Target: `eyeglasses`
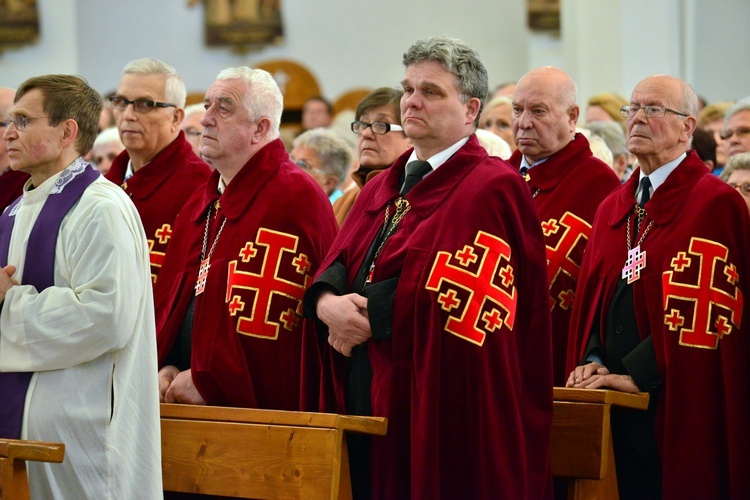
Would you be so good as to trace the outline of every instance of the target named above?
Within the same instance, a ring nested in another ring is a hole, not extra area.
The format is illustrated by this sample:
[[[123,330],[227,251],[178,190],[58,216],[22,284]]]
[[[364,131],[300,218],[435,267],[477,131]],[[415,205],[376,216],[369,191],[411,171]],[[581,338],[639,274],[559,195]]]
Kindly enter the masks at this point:
[[[135,112],[142,113],[147,113],[152,111],[156,107],[164,108],[171,107],[176,107],[176,105],[168,103],[144,100],[143,99],[129,100],[119,96],[110,96],[109,100],[113,108],[119,111],[125,111],[130,104],[132,104]]]
[[[736,135],[738,139],[742,139],[750,135],[750,128],[746,127],[741,127],[735,130],[729,129],[722,130],[720,133],[720,138],[723,140],[729,140],[732,136]]]
[[[190,128],[184,129],[184,132],[186,136],[199,137],[202,135],[202,131],[192,127],[188,127]]]
[[[26,129],[28,123],[34,120],[43,118],[47,118],[46,116],[34,117],[29,117],[22,115],[18,115],[14,117],[7,117],[5,121],[6,122],[2,122],[4,126],[10,126],[11,124],[15,125],[15,126],[18,131],[22,131]]]
[[[728,183],[728,185],[734,189],[739,189],[742,194],[750,196],[750,183],[744,183],[740,184],[732,183]]]
[[[688,115],[666,107],[657,105],[650,105],[642,107],[633,105],[625,105],[620,108],[620,111],[623,117],[628,118],[633,118],[642,108],[647,118],[656,118],[665,116],[666,112],[670,112],[683,117],[688,117]]]
[[[391,131],[403,131],[402,127],[398,125],[381,122],[366,123],[361,121],[355,121],[351,123],[351,130],[355,133],[359,135],[363,134],[367,128],[370,128],[374,134],[383,135]]]
[[[299,168],[309,173],[320,174],[325,175],[326,173],[324,171],[314,167],[308,162],[305,160],[298,160],[294,162]]]

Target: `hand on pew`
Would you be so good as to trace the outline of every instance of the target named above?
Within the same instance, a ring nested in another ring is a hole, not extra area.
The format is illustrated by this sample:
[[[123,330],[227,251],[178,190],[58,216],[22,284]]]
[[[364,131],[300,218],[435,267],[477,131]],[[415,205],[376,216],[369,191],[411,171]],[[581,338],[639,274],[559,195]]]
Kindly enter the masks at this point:
[[[168,366],[161,369],[159,373],[160,402],[169,403],[177,403],[197,405],[205,405],[207,404],[198,391],[193,382],[191,371],[190,369],[180,372],[175,366]]]
[[[632,393],[641,392],[630,375],[611,374],[607,368],[599,363],[593,362],[587,364],[576,367],[570,374],[565,387],[574,388],[597,389],[612,389],[624,392]]]

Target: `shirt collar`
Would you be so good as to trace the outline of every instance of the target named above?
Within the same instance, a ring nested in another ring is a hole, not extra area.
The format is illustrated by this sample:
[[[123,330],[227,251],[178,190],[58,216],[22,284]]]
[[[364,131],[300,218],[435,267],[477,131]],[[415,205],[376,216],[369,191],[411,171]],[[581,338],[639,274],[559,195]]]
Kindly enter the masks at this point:
[[[652,187],[651,192],[652,194],[665,182],[667,178],[688,155],[684,153],[677,158],[655,169],[648,177],[651,182]],[[638,188],[636,190],[636,200],[640,200],[640,194],[641,186],[640,181],[646,176],[642,169],[640,172]]]
[[[542,159],[532,164],[528,161],[524,154],[523,156],[522,154],[522,158],[519,170],[525,167],[527,170],[530,169],[535,166],[539,165],[543,163],[549,159],[549,157],[545,158]]]
[[[451,146],[427,159],[428,162],[434,171],[451,157],[462,147],[468,142],[469,137],[467,136]],[[419,161],[415,151],[413,150],[407,162],[407,164],[412,161]],[[425,175],[429,175],[429,173]]]

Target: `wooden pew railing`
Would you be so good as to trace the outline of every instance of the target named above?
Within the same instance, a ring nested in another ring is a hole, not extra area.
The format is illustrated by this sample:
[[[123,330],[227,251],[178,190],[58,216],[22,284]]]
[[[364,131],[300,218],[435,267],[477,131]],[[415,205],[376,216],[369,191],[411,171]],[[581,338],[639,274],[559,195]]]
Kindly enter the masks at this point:
[[[386,435],[387,419],[374,417],[357,417],[332,414],[161,404],[163,478],[165,490],[170,491],[219,495],[243,498],[351,498],[345,432]],[[646,409],[648,405],[648,394],[630,394],[614,391],[555,388],[552,439],[552,470],[554,477],[570,477],[568,499],[617,499],[617,486],[610,423],[611,406]],[[64,457],[65,444],[0,439],[0,500],[29,498],[25,460],[61,463]]]
[[[570,478],[568,485],[568,500],[577,499],[618,499],[618,494],[610,422],[612,406],[640,409],[644,410],[648,407],[649,397],[647,393],[632,394],[609,390],[572,389],[555,387],[554,392],[552,440],[551,448],[553,476]]]
[[[162,404],[161,413],[163,481],[165,491],[218,495],[242,498],[352,498],[345,433],[350,432],[385,435],[387,428],[386,418],[345,416],[334,414]]]
[[[61,463],[64,458],[65,448],[64,444],[47,442],[0,439],[0,500],[25,500],[29,498],[29,489],[25,461],[29,460],[46,462]]]

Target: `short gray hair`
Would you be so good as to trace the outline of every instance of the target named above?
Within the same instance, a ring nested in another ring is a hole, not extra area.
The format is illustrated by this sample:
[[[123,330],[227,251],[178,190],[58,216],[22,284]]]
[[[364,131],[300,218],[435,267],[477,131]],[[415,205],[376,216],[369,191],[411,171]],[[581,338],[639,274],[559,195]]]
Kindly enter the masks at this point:
[[[108,144],[113,143],[117,144],[122,145],[122,144],[117,127],[112,127],[105,129],[97,135],[94,141],[93,146],[94,148]]]
[[[304,132],[293,140],[293,147],[306,147],[315,151],[320,161],[321,167],[327,174],[337,176],[339,180],[337,187],[341,185],[346,178],[346,174],[354,159],[354,152],[347,142],[335,132],[322,128],[317,128]]]
[[[629,152],[627,148],[625,136],[621,127],[618,122],[612,121],[608,122],[600,121],[595,122],[588,122],[582,127],[589,130],[594,135],[603,139],[605,143],[612,153],[614,158],[623,155],[628,156]]]
[[[750,110],[750,95],[739,100],[735,103],[726,111],[725,116],[725,124],[727,124],[731,116],[739,112],[743,111]]]
[[[487,71],[481,61],[477,52],[461,40],[445,37],[431,37],[414,43],[403,56],[403,64],[407,67],[413,64],[429,61],[439,62],[444,68],[456,77],[458,90],[464,102],[472,98],[477,98],[481,101],[475,122],[477,124],[488,95],[488,76]]]
[[[193,104],[188,106],[184,108],[185,114],[185,119],[194,114],[202,113],[206,112],[205,106],[202,102],[197,104]]]
[[[699,101],[696,93],[692,87],[688,83],[683,80],[680,80],[681,85],[681,89],[683,110],[689,115],[697,118],[699,105]]]
[[[283,107],[283,96],[277,84],[271,74],[264,70],[243,66],[241,67],[225,69],[218,74],[217,80],[226,80],[239,79],[245,81],[249,91],[244,94],[244,104],[250,116],[250,121],[256,121],[264,117],[269,119],[271,123],[268,138],[272,140],[279,137],[279,129]]]
[[[155,58],[143,58],[132,61],[126,65],[123,70],[123,74],[159,75],[165,75],[165,98],[170,104],[175,104],[177,108],[183,109],[185,106],[187,92],[184,82],[180,76],[173,67]]]
[[[721,179],[727,182],[732,173],[739,170],[750,170],[750,152],[742,152],[729,157],[724,168],[720,175]]]

